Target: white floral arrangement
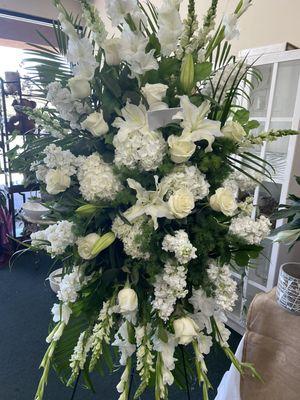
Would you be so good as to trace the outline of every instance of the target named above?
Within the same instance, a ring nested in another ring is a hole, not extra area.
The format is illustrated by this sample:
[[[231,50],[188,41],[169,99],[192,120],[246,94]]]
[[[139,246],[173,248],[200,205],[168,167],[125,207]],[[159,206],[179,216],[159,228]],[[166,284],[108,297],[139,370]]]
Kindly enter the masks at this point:
[[[258,257],[262,249],[260,243],[270,232],[270,222],[264,215],[255,220],[250,217],[252,199],[239,202],[239,193],[252,189],[270,176],[265,164],[251,152],[251,144],[296,132],[263,133],[255,137],[250,131],[257,127],[257,122],[249,119],[249,111],[234,104],[237,96],[244,95],[239,86],[258,74],[244,61],[230,56],[230,41],[239,34],[238,21],[251,4],[251,0],[240,0],[234,12],[228,15],[216,26],[217,0],[213,0],[202,24],[198,21],[193,0],[189,1],[187,19],[181,20],[181,0],[165,0],[157,10],[152,4],[131,0],[106,0],[106,9],[113,27],[118,27],[121,33],[110,38],[96,9],[86,0],[81,0],[85,27],[81,30],[59,1],[55,1],[60,16],[57,29],[62,55],[55,54],[56,65],[62,62],[60,69],[48,64],[56,79],[45,88],[45,108],[26,111],[43,132],[40,138],[31,138],[15,161],[32,180],[38,180],[42,191],[48,195],[47,204],[56,223],[32,235],[32,249],[46,251],[63,269],[57,302],[52,309],[53,321],[47,340],[49,347],[41,363],[43,372],[34,400],[42,400],[50,367],[54,366],[63,380],[70,387],[78,381],[81,371],[86,384],[90,388],[89,372],[102,369],[103,362],[120,365],[125,369],[117,388],[121,400],[129,399],[131,375],[135,369],[141,382],[133,398],[139,398],[148,386],[154,386],[156,400],[168,399],[168,386],[178,382],[184,356],[190,359],[192,350],[195,369],[189,367],[187,373],[191,382],[194,370],[205,399],[208,399],[210,385],[205,358],[213,346],[219,346],[242,374],[247,367],[255,375],[254,367],[238,363],[228,345],[229,331],[226,327],[226,312],[231,311],[237,298],[236,285],[231,276],[231,264],[246,269],[249,259]],[[155,130],[147,116],[174,110],[172,119]],[[120,360],[115,359],[111,346],[118,348]]]

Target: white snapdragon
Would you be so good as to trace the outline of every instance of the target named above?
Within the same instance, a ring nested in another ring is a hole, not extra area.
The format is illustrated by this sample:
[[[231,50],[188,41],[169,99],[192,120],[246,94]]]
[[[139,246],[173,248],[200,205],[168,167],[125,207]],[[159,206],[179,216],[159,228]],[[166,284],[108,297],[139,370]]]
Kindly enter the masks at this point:
[[[168,187],[168,195],[170,196],[178,190],[183,189],[189,190],[193,194],[195,202],[206,197],[209,193],[209,189],[210,185],[206,179],[204,174],[202,174],[196,166],[178,166],[169,174],[165,176],[162,180],[162,184]]]
[[[113,343],[112,342],[112,346],[116,346],[119,348],[120,356],[121,354],[120,360],[120,364],[122,365],[126,365],[126,362],[129,357],[134,353],[136,349],[136,345],[131,343],[130,343],[129,339],[128,328],[130,323],[128,321],[124,321],[115,335],[115,339]]]
[[[182,120],[181,124],[180,124],[183,129],[182,135],[180,136],[183,140],[188,141],[195,142],[203,140],[207,140],[207,145],[205,148],[205,152],[212,152],[212,145],[216,136],[221,136],[220,127],[220,122],[207,119],[206,117],[210,110],[210,105],[209,101],[205,101],[198,107],[191,103],[187,95],[185,95],[180,97],[180,103],[182,110],[175,114],[173,117],[174,120]]]
[[[94,153],[87,157],[81,156],[78,160],[79,167],[77,175],[79,183],[79,188],[84,199],[88,201],[93,201],[97,199],[104,200],[113,200],[118,192],[123,188],[114,173],[111,165],[104,162],[98,153]]]
[[[148,259],[150,256],[150,254],[141,250],[141,247],[137,240],[143,233],[141,228],[144,223],[147,223],[147,219],[144,217],[140,217],[134,220],[131,224],[126,224],[118,215],[113,222],[112,226],[112,230],[115,234],[122,242],[124,246],[124,250],[126,254],[135,259]],[[124,215],[126,218],[126,211]]]
[[[158,63],[154,56],[154,49],[146,53],[146,48],[148,44],[148,39],[143,36],[141,32],[133,32],[129,29],[125,28],[122,33],[121,40],[120,51],[121,49],[121,59],[125,61],[129,64],[131,70],[134,75],[141,75],[150,70],[158,70]]]
[[[44,230],[35,232],[31,234],[32,245],[38,247],[47,251],[52,257],[63,254],[68,246],[70,246],[74,244],[76,240],[76,236],[73,232],[74,224],[68,221],[60,221],[55,224],[50,226]]]
[[[87,359],[88,352],[90,351],[91,347],[91,338],[86,336],[89,334],[85,331],[80,334],[77,343],[70,358],[70,367],[72,372],[67,385],[71,385],[75,380],[78,375],[80,370],[83,370]]]
[[[236,292],[236,288],[237,284],[231,277],[231,273],[229,265],[218,266],[215,262],[211,261],[207,270],[208,277],[215,287],[214,296],[217,304],[222,310],[227,311],[232,311],[234,305],[238,297]]]
[[[151,329],[151,324],[147,324],[146,326],[140,326],[136,327],[135,331],[135,335],[137,348],[136,356],[137,360],[137,370],[139,374],[143,385],[148,385],[151,375],[155,371],[154,364],[154,354],[152,354],[153,346],[150,339]]]
[[[250,244],[260,244],[262,240],[266,238],[270,234],[271,223],[269,219],[261,215],[259,219],[255,220],[248,216],[238,216],[231,221],[231,224],[229,229],[229,233],[237,236],[245,241]]]
[[[188,263],[192,259],[197,258],[196,251],[197,249],[193,246],[189,240],[188,235],[183,229],[176,231],[174,236],[169,234],[164,237],[162,244],[162,248],[164,251],[173,252],[179,264],[184,264]]]
[[[119,129],[118,133],[114,136],[113,143],[115,147],[115,163],[120,166],[124,165],[131,169],[137,167],[147,171],[156,169],[161,163],[166,151],[166,144],[161,133],[157,131],[150,131],[147,120],[147,112],[145,107],[141,104],[137,106],[133,104],[127,103],[125,107],[121,110],[122,117],[117,117],[113,124],[113,126]]]
[[[171,261],[167,261],[165,265],[162,273],[156,276],[156,280],[154,284],[154,299],[152,303],[153,309],[157,310],[160,318],[167,322],[174,309],[177,299],[183,298],[187,295],[188,291],[186,288],[186,274],[187,272],[185,266],[179,266]]]
[[[180,16],[179,8],[181,0],[165,0],[162,5],[158,11],[158,39],[161,45],[161,51],[164,56],[169,56],[172,52],[176,51],[177,46],[179,38],[183,31],[183,25]]]

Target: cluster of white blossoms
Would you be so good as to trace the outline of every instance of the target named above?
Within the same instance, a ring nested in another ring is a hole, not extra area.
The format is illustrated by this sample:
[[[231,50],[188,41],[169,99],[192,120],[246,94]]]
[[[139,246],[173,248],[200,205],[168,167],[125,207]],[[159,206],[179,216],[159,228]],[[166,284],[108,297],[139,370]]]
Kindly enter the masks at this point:
[[[215,286],[214,297],[217,304],[222,310],[227,311],[232,311],[234,305],[238,297],[236,293],[236,288],[237,284],[231,277],[231,273],[229,265],[218,266],[215,262],[211,261],[207,270],[207,273],[210,280]]]
[[[113,126],[119,129],[113,140],[113,144],[115,148],[115,164],[119,166],[123,165],[131,169],[137,167],[147,171],[154,170],[160,165],[166,152],[166,144],[162,136],[161,132],[155,131],[150,131],[147,119],[147,111],[144,105],[141,104],[137,106],[133,104],[127,103],[125,107],[121,110],[122,117],[117,117],[113,124]]]
[[[160,398],[165,398],[166,390],[166,385],[172,385],[174,381],[174,378],[171,372],[175,367],[175,363],[177,360],[174,356],[175,349],[178,343],[174,335],[168,332],[167,335],[167,342],[160,339],[158,334],[155,334],[153,338],[153,349],[158,352],[161,358],[161,372],[158,377],[159,380],[158,385],[159,390],[161,394]]]
[[[128,329],[128,325],[129,323],[126,319],[121,325],[119,329],[115,335],[115,339],[112,345],[118,347],[120,354],[120,365],[126,365],[126,362],[129,357],[136,351],[136,345],[132,343],[131,342],[129,336]]]
[[[87,157],[82,156],[78,157],[78,169],[77,176],[79,183],[79,189],[84,199],[88,201],[94,201],[98,199],[103,200],[113,200],[118,192],[122,189],[122,185],[114,173],[111,165],[103,161],[99,153],[94,153]]]
[[[254,244],[260,244],[262,240],[266,238],[269,235],[271,227],[271,223],[269,219],[264,216],[260,216],[257,220],[253,220],[250,216],[239,216],[231,220],[229,231],[232,235],[235,235],[244,240],[248,243],[253,245]]]
[[[135,334],[137,349],[136,354],[137,362],[137,366],[136,368],[140,376],[141,380],[144,385],[148,384],[152,373],[155,371],[154,365],[154,361],[153,346],[150,339],[151,333],[151,324],[148,323],[146,326],[137,326],[135,329]]]
[[[187,271],[185,267],[172,262],[173,261],[167,261],[165,265],[162,273],[156,276],[156,280],[154,284],[154,299],[152,303],[153,309],[158,311],[160,318],[167,321],[174,310],[175,302],[176,304],[177,299],[183,298],[187,295],[188,291],[186,288],[187,283],[186,278]]]
[[[174,253],[177,260],[180,264],[186,264],[191,260],[197,258],[196,252],[197,250],[192,244],[189,240],[188,234],[184,230],[180,229],[182,230],[174,231],[175,235],[167,234],[164,238],[162,244],[162,249],[165,251]]]
[[[85,105],[81,102],[73,98],[71,91],[67,87],[63,88],[60,82],[55,81],[48,85],[48,90],[46,99],[55,107],[59,114],[61,118],[70,122],[71,129],[81,128],[77,121],[81,115],[91,112],[89,106]]]
[[[43,230],[31,233],[31,237],[32,245],[38,247],[47,251],[53,257],[63,254],[68,246],[70,246],[74,244],[76,240],[75,234],[73,233],[74,223],[64,220],[56,223]]]
[[[127,255],[134,259],[148,259],[150,256],[150,254],[141,250],[140,245],[137,240],[137,238],[142,236],[143,232],[142,233],[141,227],[148,219],[144,216],[137,218],[131,223],[125,223],[118,215],[113,222],[111,229],[115,234],[122,242],[124,246],[124,250]]]
[[[178,190],[185,189],[192,193],[195,201],[200,200],[206,197],[209,193],[209,188],[210,186],[206,179],[204,174],[202,174],[196,166],[179,166],[175,167],[174,171],[163,178],[161,184],[168,186],[168,191],[167,195],[170,195]]]
[[[57,294],[58,299],[64,303],[74,303],[78,296],[78,291],[81,289],[87,278],[85,277],[83,269],[79,266],[74,266],[72,271],[68,274],[64,275],[59,285],[59,290]]]
[[[86,362],[87,356],[91,348],[91,337],[87,335],[89,334],[85,331],[80,334],[77,343],[71,356],[69,362],[70,360],[70,366],[72,373],[68,381],[68,385],[70,385],[74,382],[80,371],[81,369],[82,371]]]
[[[259,182],[262,181],[262,175],[257,173],[253,176],[256,180],[256,181],[251,178],[251,177],[246,175],[243,173],[236,170],[236,171],[232,172],[227,179],[223,182],[223,186],[226,188],[230,189],[232,192],[237,194],[239,190],[248,192],[253,191],[258,184],[257,181]],[[252,177],[253,175],[254,174],[250,171],[246,170],[245,172],[248,172]]]

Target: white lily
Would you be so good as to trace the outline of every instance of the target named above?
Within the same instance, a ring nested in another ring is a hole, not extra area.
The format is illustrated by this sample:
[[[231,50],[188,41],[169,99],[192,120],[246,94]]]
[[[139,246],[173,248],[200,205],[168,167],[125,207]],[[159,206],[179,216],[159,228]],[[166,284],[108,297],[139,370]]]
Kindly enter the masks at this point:
[[[210,110],[210,105],[209,101],[205,101],[198,107],[191,103],[188,96],[181,96],[180,101],[181,106],[182,110],[181,110],[173,116],[173,119],[178,119],[182,120],[181,125],[183,129],[181,138],[185,140],[189,140],[195,142],[202,140],[206,140],[208,144],[204,152],[212,152],[212,145],[214,141],[216,136],[221,136],[220,126],[220,122],[207,119],[206,116]]]
[[[126,211],[124,215],[128,220],[129,222],[133,221],[137,218],[145,214],[151,217],[153,221],[154,225],[154,229],[158,229],[158,224],[157,219],[164,217],[170,219],[174,219],[174,217],[170,210],[168,203],[164,201],[164,197],[168,190],[168,186],[164,184],[158,183],[158,177],[155,175],[156,191],[148,191],[143,188],[141,184],[136,181],[132,179],[127,179],[128,185],[130,188],[136,191],[137,200],[136,204]]]
[[[300,234],[300,229],[292,229],[294,230],[289,230],[281,231],[274,235],[275,236],[271,236],[268,238],[272,240],[275,242],[279,242],[287,244],[291,244],[297,240],[299,238]]]
[[[118,133],[119,138],[126,139],[129,133],[135,131],[143,131],[141,132],[149,131],[148,127],[147,118],[147,111],[144,105],[140,104],[139,106],[127,102],[126,106],[121,110],[122,117],[117,117],[112,125],[120,130]]]

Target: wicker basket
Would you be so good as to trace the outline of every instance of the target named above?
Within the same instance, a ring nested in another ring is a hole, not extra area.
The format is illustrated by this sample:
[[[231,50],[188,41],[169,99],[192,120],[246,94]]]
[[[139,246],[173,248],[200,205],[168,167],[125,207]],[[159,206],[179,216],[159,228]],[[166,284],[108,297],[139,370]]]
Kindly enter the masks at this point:
[[[279,305],[288,311],[298,315],[300,315],[300,263],[290,262],[291,263],[286,263],[281,266],[279,276],[277,288],[277,301]]]

